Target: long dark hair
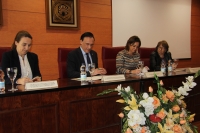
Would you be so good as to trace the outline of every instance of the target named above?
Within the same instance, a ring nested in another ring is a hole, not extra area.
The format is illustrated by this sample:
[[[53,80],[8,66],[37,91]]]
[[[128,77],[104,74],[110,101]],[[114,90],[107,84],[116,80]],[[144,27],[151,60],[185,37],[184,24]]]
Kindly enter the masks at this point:
[[[22,30],[20,31],[19,31],[16,35],[13,43],[11,47],[12,50],[15,50],[16,48],[15,41],[19,42],[20,41],[22,37],[27,37],[31,39],[32,39],[32,37],[29,32]]]

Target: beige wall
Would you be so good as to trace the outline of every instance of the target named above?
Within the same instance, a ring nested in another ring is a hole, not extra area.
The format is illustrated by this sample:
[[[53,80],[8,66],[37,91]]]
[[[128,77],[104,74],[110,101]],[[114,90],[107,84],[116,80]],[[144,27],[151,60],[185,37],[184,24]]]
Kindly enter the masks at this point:
[[[62,47],[71,48],[75,48],[79,46],[79,38],[82,33],[86,31],[90,31],[94,33],[96,41],[94,46],[94,50],[98,52],[99,61],[99,65],[102,66],[101,55],[101,50],[102,46],[112,46],[112,31],[111,0],[77,0],[80,1],[80,30],[75,31],[71,30],[47,30],[46,27],[45,4],[45,0],[19,0],[21,1],[13,0],[2,0],[3,16],[3,25],[0,29],[0,46],[11,46],[12,43],[15,36],[18,31],[23,29],[28,31],[32,34],[33,38],[33,43],[31,51],[37,53],[39,57],[40,69],[44,80],[46,80],[58,78],[57,51],[57,48]],[[200,40],[200,0],[192,0],[191,41],[192,59],[181,61],[179,67],[194,66],[200,66],[199,56],[200,44],[199,46]]]

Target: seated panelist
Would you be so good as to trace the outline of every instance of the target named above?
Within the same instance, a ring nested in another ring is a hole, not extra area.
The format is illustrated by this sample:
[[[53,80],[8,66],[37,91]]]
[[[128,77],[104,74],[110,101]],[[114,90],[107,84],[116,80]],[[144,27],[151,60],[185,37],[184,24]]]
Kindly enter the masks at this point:
[[[5,83],[7,84],[11,84],[11,82],[7,75],[6,69],[12,67],[17,67],[17,75],[14,82],[15,83],[23,85],[28,82],[39,81],[41,81],[41,76],[38,63],[38,56],[34,53],[28,51],[30,50],[32,43],[32,37],[27,31],[23,31],[23,30],[17,33],[13,43],[11,47],[11,51],[5,52],[2,57],[2,61],[1,66],[5,74]]]
[[[105,74],[107,73],[105,69],[103,68],[98,68],[98,57],[96,52],[92,50],[95,40],[94,35],[90,32],[86,32],[82,34],[80,38],[80,47],[72,51],[68,54],[67,61],[67,74],[68,78],[76,78],[80,77],[80,68],[83,62],[86,66],[87,76],[91,76],[89,72],[88,71],[88,64],[93,63],[95,63],[95,66],[96,68],[92,74],[92,75]]]
[[[172,54],[168,51],[169,47],[168,43],[164,40],[159,42],[158,43],[156,47],[155,51],[152,52],[150,56],[150,70],[153,71],[160,71],[161,66],[161,62],[165,62],[166,65],[170,59],[173,62],[171,55]]]
[[[139,47],[140,49],[141,43],[140,38],[137,36],[133,36],[129,38],[126,44],[125,49],[119,52],[118,53],[116,57],[116,73],[119,74],[124,74],[128,73],[133,74],[138,74],[142,71],[136,66],[138,66],[138,62],[140,59],[140,54],[138,52]]]

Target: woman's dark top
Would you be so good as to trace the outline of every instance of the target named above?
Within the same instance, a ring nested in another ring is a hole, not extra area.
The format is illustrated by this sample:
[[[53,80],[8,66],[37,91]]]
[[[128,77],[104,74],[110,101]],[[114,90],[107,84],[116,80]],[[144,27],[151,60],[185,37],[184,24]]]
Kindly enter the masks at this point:
[[[169,60],[173,61],[171,55],[171,53],[170,52],[166,52],[164,55],[164,58],[162,59],[163,58],[160,58],[159,54],[155,51],[151,53],[150,58],[150,71],[160,71],[161,63],[161,61],[164,59],[166,63],[168,63]]]
[[[12,51],[5,52],[2,57],[1,67],[5,74],[5,78],[4,76],[5,82],[7,84],[11,84],[11,82],[7,75],[6,68],[11,67],[17,67],[18,70],[17,75],[14,81],[15,84],[17,79],[21,78],[21,68],[18,54],[16,50],[10,50]],[[41,74],[39,68],[38,57],[35,53],[29,52],[27,54],[28,61],[30,65],[33,77],[40,76],[41,78]]]

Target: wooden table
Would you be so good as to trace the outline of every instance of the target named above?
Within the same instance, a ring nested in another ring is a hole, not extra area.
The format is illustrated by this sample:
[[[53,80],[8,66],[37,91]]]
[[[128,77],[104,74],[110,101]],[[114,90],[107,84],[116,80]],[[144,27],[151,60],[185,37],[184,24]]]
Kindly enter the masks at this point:
[[[96,81],[92,84],[90,83],[86,85],[81,85],[81,82],[68,79],[58,79],[58,88],[51,89],[47,89],[31,91],[24,91],[24,86],[17,86],[20,90],[13,93],[5,91],[5,94],[0,94],[0,133],[104,133],[108,132],[115,133],[120,133],[121,126],[120,125],[121,121],[117,114],[121,113],[121,105],[115,102],[115,101],[121,97],[114,93],[108,95],[100,96],[95,96],[104,90],[116,88],[120,84],[125,87],[130,86],[134,88],[138,93],[141,91],[141,84],[144,90],[148,90],[148,86],[150,85],[156,88],[156,85],[153,84],[154,78],[141,78],[137,76],[131,75],[126,75],[126,80],[122,81],[116,81],[105,83],[101,83],[101,81]],[[200,90],[197,85],[190,94],[190,95],[186,100],[188,104],[188,109],[192,112],[196,112],[195,120],[200,121],[199,98],[198,99]],[[177,73],[170,76],[165,76],[161,78],[167,86],[180,86],[182,81],[185,81],[185,77],[194,74],[188,73]],[[200,84],[200,77],[195,81]],[[6,90],[10,88],[12,86],[6,86]]]

